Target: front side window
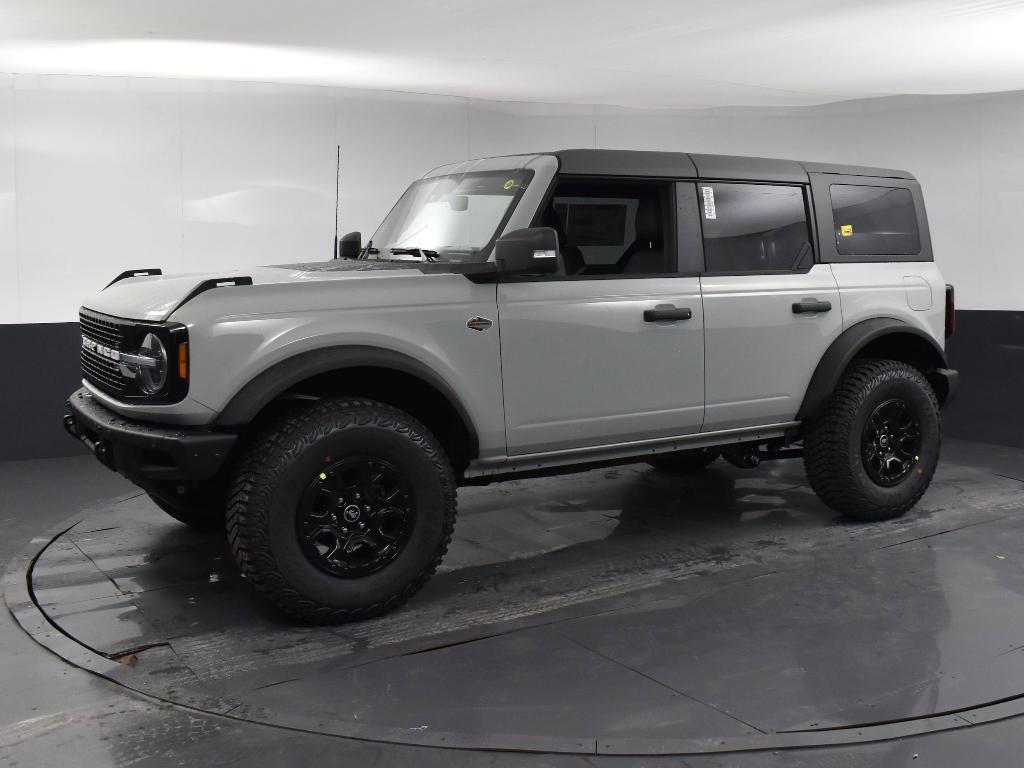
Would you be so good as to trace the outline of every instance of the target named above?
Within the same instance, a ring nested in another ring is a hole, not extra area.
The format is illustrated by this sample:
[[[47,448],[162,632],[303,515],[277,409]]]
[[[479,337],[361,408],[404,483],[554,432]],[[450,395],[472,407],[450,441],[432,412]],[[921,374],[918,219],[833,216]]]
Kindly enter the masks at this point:
[[[802,187],[748,183],[712,183],[700,182],[698,193],[700,202],[706,267],[707,272],[771,272],[796,270],[809,266],[813,260],[804,194]]]
[[[553,227],[558,233],[565,276],[586,276],[672,273],[675,269],[675,252],[669,234],[672,230],[670,213],[671,185],[663,182],[581,179],[568,178],[560,181],[546,210],[542,212],[540,225]]]
[[[830,192],[837,249],[841,255],[915,255],[920,253],[921,247],[916,211],[910,189],[878,186],[836,184],[830,186]]]
[[[460,262],[481,262],[487,260],[499,231],[511,214],[533,176],[533,171],[517,170],[458,174],[421,179],[409,187],[372,237],[364,254],[367,259]]]

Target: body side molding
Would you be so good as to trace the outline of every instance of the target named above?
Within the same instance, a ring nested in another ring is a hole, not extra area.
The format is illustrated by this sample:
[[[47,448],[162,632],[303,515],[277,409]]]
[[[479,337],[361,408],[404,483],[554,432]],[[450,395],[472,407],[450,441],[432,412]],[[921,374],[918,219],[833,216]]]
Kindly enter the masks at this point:
[[[946,355],[938,343],[926,332],[899,319],[882,317],[864,320],[843,331],[832,343],[821,358],[812,376],[800,408],[795,418],[801,421],[813,416],[827,401],[845,371],[860,351],[870,343],[885,336],[898,334],[915,336],[929,343],[934,370],[946,367]]]

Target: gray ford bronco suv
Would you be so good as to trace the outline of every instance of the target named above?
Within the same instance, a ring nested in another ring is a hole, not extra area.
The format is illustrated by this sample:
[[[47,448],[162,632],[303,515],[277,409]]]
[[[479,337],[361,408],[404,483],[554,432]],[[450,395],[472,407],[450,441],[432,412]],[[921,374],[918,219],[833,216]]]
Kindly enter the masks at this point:
[[[105,464],[139,485],[168,515],[197,528],[225,528],[239,569],[250,583],[286,613],[309,622],[336,622],[381,614],[412,596],[436,570],[453,535],[457,486],[641,460],[677,472],[697,470],[721,457],[741,466],[802,454],[810,484],[825,504],[850,518],[875,521],[900,516],[922,497],[936,469],[940,447],[940,409],[953,395],[958,375],[947,366],[943,340],[954,328],[953,294],[935,267],[920,186],[907,172],[768,159],[657,152],[571,150],[460,162],[434,169],[410,186],[368,242],[355,232],[340,238],[335,259],[203,275],[163,275],[158,268],[126,271],[81,308],[83,387],[71,395],[64,426]]]

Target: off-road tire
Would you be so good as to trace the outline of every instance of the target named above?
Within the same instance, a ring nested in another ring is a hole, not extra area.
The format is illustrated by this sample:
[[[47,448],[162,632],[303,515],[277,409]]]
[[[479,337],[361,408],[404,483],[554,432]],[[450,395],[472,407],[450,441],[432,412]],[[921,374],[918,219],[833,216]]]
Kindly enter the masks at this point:
[[[314,624],[337,623],[373,617],[396,608],[423,587],[441,562],[453,534],[456,511],[456,485],[450,463],[440,443],[420,422],[392,406],[364,399],[322,400],[304,410],[279,418],[248,444],[239,462],[228,495],[226,522],[230,547],[242,576],[277,608],[295,619]],[[377,456],[400,467],[415,493],[415,516],[408,542],[394,559],[377,571],[358,578],[346,578],[325,572],[311,561],[302,548],[295,523],[303,487],[328,457],[342,457],[355,454]]]
[[[929,486],[938,462],[941,444],[941,422],[935,393],[921,372],[908,364],[890,360],[866,359],[854,362],[844,375],[825,408],[804,430],[804,464],[811,487],[825,504],[849,518],[865,521],[880,521],[898,517],[916,505]],[[866,422],[873,410],[888,399],[894,397],[902,399],[920,424],[919,458],[912,470],[898,484],[888,487],[878,484],[868,474],[862,454],[862,441]]]
[[[223,531],[225,523],[225,512],[223,499],[217,499],[193,496],[186,496],[170,500],[149,493],[147,494],[154,504],[171,517],[195,530],[204,532]]]
[[[647,459],[647,463],[659,471],[668,474],[687,474],[702,470],[717,460],[721,454],[717,449],[699,448],[655,456]]]

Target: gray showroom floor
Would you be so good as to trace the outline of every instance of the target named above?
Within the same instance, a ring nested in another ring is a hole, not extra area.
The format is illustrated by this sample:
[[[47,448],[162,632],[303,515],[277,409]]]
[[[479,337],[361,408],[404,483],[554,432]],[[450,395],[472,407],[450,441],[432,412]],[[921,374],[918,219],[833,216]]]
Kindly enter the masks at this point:
[[[90,457],[0,464],[0,563],[7,572],[7,599],[38,644],[4,611],[0,626],[0,765],[471,765],[914,766],[1016,765],[1024,743],[1024,702],[1024,612],[1018,610],[1024,587],[1024,451],[950,440],[934,485],[919,506],[899,522],[869,525],[847,524],[821,505],[805,485],[800,462],[777,462],[756,470],[737,470],[721,462],[695,477],[669,478],[641,465],[460,491],[460,519],[445,567],[418,597],[390,617],[334,628],[296,627],[271,614],[239,582],[220,536],[197,535],[168,519]]]

